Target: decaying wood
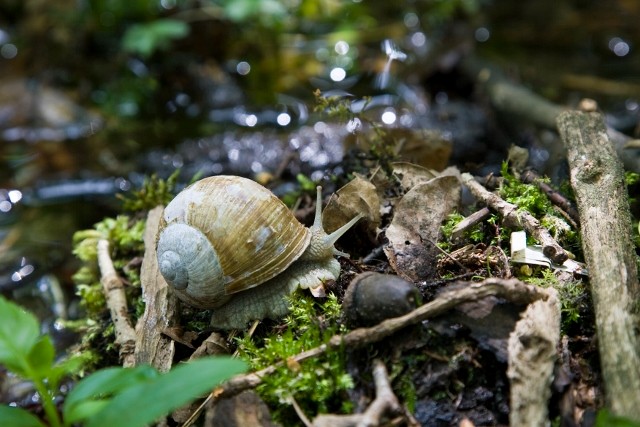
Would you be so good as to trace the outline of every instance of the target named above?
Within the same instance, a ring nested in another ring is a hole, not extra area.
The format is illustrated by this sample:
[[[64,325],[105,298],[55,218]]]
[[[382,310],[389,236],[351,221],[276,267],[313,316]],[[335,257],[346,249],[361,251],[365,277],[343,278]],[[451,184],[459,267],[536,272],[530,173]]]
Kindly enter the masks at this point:
[[[376,392],[375,400],[371,403],[363,413],[346,415],[323,414],[316,417],[313,421],[312,427],[346,427],[369,426],[378,426],[382,425],[383,417],[399,413],[401,409],[399,402],[391,387],[385,365],[379,360],[375,360],[373,368],[373,376]]]
[[[163,373],[171,369],[175,348],[174,340],[163,334],[164,330],[178,323],[178,301],[174,294],[170,292],[168,285],[160,273],[157,265],[156,248],[156,236],[163,209],[162,205],[150,210],[148,215],[144,235],[145,252],[141,270],[142,299],[145,303],[145,310],[143,315],[139,320],[136,327],[135,365],[150,364]]]
[[[508,346],[509,357],[507,374],[510,380],[510,426],[532,427],[541,426],[548,424],[548,401],[551,395],[551,384],[560,336],[560,302],[556,291],[552,288],[548,288],[549,298],[545,300],[538,300],[528,306],[509,337]]]
[[[542,246],[544,255],[551,259],[555,264],[561,264],[568,259],[568,254],[554,239],[546,228],[542,226],[538,220],[526,211],[520,211],[516,205],[506,202],[496,194],[492,193],[479,184],[471,174],[467,173],[462,173],[462,181],[469,189],[476,199],[481,201],[501,215],[507,226],[514,228],[522,227],[531,235],[539,241]]]
[[[109,249],[109,242],[105,239],[100,239],[97,244],[98,262],[101,274],[101,282],[107,303],[115,329],[115,342],[119,347],[119,354],[124,367],[130,367],[134,365],[134,352],[136,336],[128,315],[127,302],[123,283],[117,274],[110,256]]]
[[[600,356],[607,403],[612,412],[618,415],[640,419],[640,344],[636,335],[633,311],[639,297],[639,287],[632,240],[632,227],[622,166],[608,137],[602,116],[597,113],[575,112],[562,113],[558,119],[558,127],[567,150],[568,161],[571,171],[571,181],[576,197],[581,223],[583,249],[589,272],[595,314]]]

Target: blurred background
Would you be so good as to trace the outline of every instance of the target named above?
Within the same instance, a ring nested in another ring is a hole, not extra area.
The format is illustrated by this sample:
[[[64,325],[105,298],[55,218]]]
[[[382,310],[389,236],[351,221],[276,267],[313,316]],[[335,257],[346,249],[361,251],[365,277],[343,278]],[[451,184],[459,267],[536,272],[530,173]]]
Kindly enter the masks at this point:
[[[164,179],[179,168],[178,185],[185,185],[194,175],[237,174],[269,182],[279,196],[300,187],[300,175],[316,182],[364,167],[381,128],[399,156],[437,170],[452,165],[478,174],[498,171],[511,143],[529,148],[531,165],[555,178],[563,173],[561,145],[554,131],[522,116],[516,117],[494,109],[469,70],[479,61],[499,68],[508,80],[560,106],[573,107],[584,97],[596,99],[610,126],[636,138],[638,131],[640,87],[640,2],[633,0],[588,1],[420,0],[387,2],[320,0],[1,0],[0,5],[0,291],[40,315],[47,333],[65,334],[54,319],[75,317],[71,276],[79,266],[71,251],[72,234],[118,212],[121,203],[113,196],[140,187],[145,176],[156,174]],[[319,95],[347,100],[348,110],[340,120],[319,109]]]

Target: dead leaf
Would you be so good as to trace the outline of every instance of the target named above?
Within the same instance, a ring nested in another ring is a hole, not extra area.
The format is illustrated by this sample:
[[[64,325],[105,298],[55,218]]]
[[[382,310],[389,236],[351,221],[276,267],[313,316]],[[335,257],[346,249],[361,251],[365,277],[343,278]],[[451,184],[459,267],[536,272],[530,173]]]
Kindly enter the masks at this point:
[[[330,199],[323,212],[323,225],[325,230],[329,233],[337,229],[350,220],[358,214],[362,213],[365,218],[359,222],[366,224],[367,230],[374,235],[381,222],[380,215],[380,200],[378,196],[376,188],[372,183],[365,179],[360,177],[356,177],[350,182],[338,190]]]
[[[437,256],[440,252],[435,246],[441,234],[441,224],[445,219],[459,204],[461,190],[459,180],[452,176],[441,176],[416,186],[406,193],[396,206],[394,218],[385,232],[390,244],[384,249],[392,267],[398,275],[412,281],[425,280],[434,277],[436,270]]]
[[[402,186],[406,192],[418,184],[426,182],[434,178],[438,175],[430,170],[421,166],[412,163],[404,162],[396,162],[392,164],[393,174],[399,178]]]

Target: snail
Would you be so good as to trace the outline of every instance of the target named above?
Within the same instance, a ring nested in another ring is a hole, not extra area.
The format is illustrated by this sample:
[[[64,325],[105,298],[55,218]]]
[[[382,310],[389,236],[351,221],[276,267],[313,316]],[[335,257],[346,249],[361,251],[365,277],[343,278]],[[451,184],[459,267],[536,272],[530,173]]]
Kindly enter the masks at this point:
[[[330,235],[325,232],[322,225],[321,202],[321,188],[317,186],[317,203],[314,224],[309,228],[304,227],[280,199],[263,186],[249,179],[236,176],[214,176],[197,181],[178,194],[165,208],[157,235],[157,257],[160,272],[181,300],[201,309],[213,309],[211,325],[221,329],[243,329],[250,320],[282,317],[288,313],[288,305],[284,297],[299,288],[308,289],[316,296],[324,295],[324,282],[337,279],[340,272],[340,264],[334,256],[349,256],[334,247],[335,242],[362,217],[361,213]]]

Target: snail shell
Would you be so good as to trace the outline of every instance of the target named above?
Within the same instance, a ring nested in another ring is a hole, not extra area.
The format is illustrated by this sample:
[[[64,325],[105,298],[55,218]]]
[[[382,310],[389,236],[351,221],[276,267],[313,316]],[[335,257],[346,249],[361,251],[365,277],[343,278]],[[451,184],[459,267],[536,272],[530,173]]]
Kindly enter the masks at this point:
[[[198,181],[179,193],[166,207],[160,225],[157,243],[157,255],[160,272],[181,299],[198,308],[220,308],[219,320],[222,328],[237,327],[248,319],[279,316],[287,313],[280,294],[287,294],[298,287],[318,289],[325,280],[337,278],[341,267],[333,255],[346,255],[336,250],[333,245],[339,236],[358,220],[359,216],[329,236],[322,229],[319,203],[314,225],[309,229],[300,224],[283,202],[264,187],[248,179],[235,176],[214,176]],[[252,306],[249,313],[238,314],[233,311],[244,311],[243,304]],[[250,289],[263,285],[264,289],[251,293]],[[239,295],[245,296],[245,304],[239,299]]]

